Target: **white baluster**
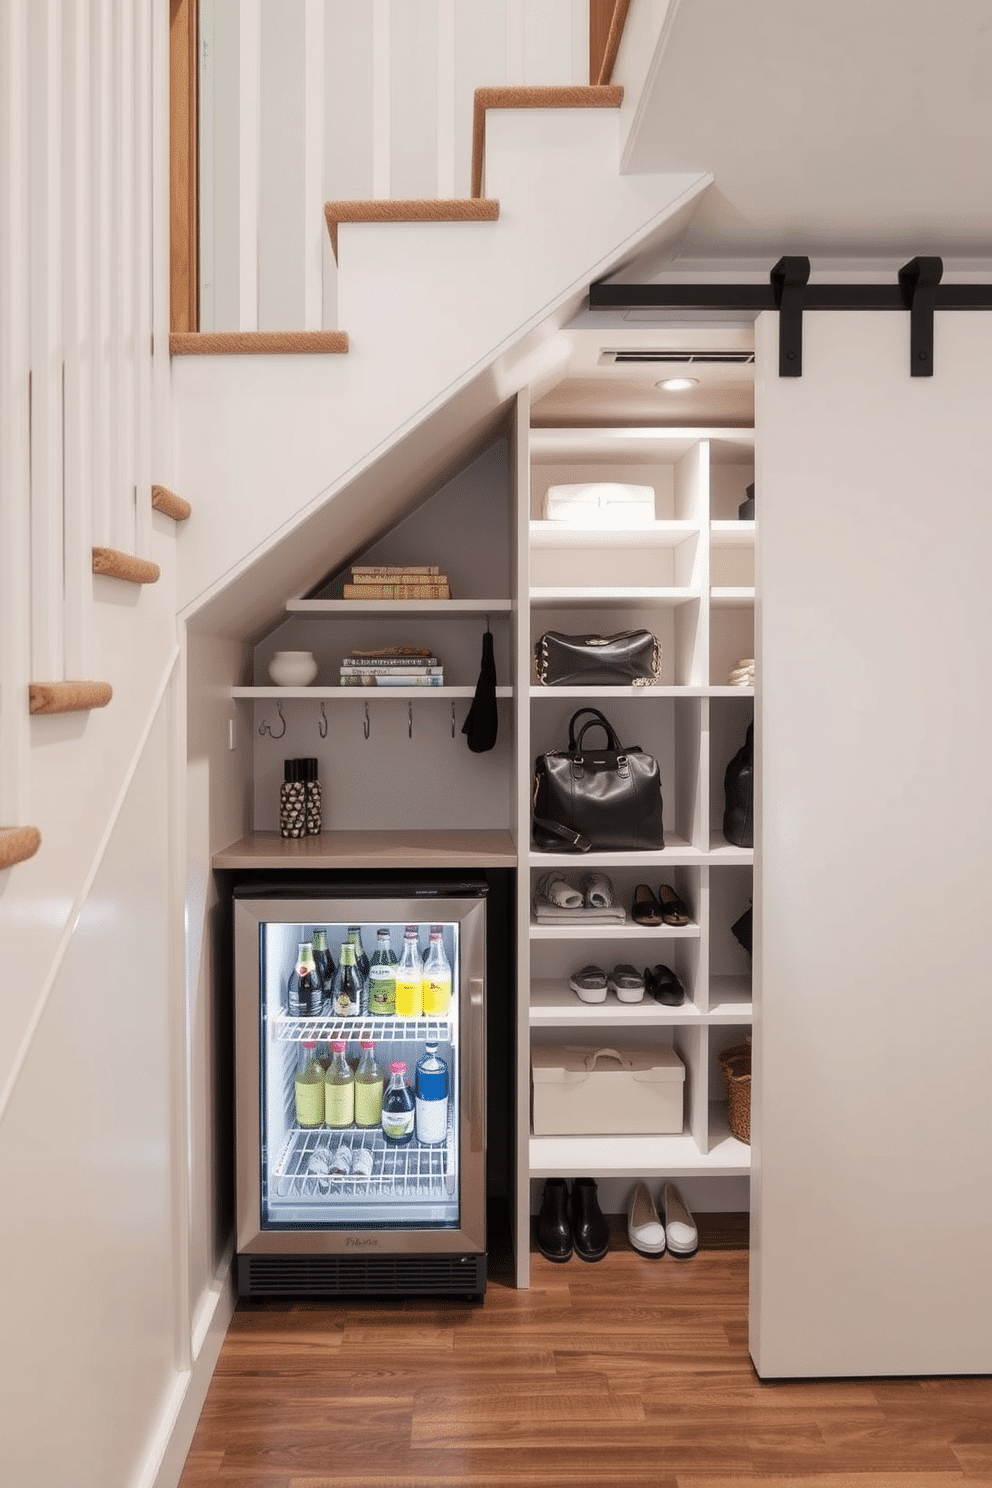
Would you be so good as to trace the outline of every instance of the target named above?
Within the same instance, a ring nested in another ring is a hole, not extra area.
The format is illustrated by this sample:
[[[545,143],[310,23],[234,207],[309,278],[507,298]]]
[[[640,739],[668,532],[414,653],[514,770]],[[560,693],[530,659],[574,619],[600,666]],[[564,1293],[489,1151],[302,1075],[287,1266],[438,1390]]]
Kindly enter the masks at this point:
[[[373,0],[373,37],[372,123],[373,137],[372,166],[372,197],[384,199],[390,197],[391,153],[391,86],[390,9],[389,0]]]
[[[29,318],[25,286],[29,281],[29,177],[27,60],[27,0],[9,0],[0,7],[0,327],[0,419],[4,432],[0,444],[0,655],[3,692],[0,696],[0,820],[13,824],[28,819],[27,767],[30,719],[22,701],[29,678],[28,621],[30,602],[25,557],[30,541],[30,466],[28,398]]]
[[[92,137],[93,108],[90,45],[92,23],[91,0],[65,0],[63,44],[65,106],[63,114],[65,182],[63,229],[71,250],[63,254],[64,434],[64,543],[65,547],[64,638],[65,673],[69,677],[89,676],[89,596],[92,591],[91,569],[93,490],[94,361],[93,330],[93,205],[95,200]]]
[[[238,328],[245,331],[258,329],[258,252],[260,61],[260,0],[241,0],[239,8],[239,236],[239,311]]]
[[[31,664],[34,677],[60,679],[63,665],[62,642],[62,285],[61,73],[62,23],[59,0],[34,0],[29,13],[29,83],[32,99],[30,139],[30,240],[29,288],[31,308]]]
[[[455,0],[438,0],[437,39],[437,195],[443,198],[456,196],[455,177]]]
[[[323,214],[325,43],[324,0],[306,0],[304,16],[304,136],[303,140],[304,208],[304,327],[308,330],[323,330],[323,264],[327,234]]]

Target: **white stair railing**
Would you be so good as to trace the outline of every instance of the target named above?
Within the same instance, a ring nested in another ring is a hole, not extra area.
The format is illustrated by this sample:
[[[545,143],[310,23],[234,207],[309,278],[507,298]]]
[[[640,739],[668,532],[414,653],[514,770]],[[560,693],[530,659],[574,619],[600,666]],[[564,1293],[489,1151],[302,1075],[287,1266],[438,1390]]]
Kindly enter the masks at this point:
[[[0,822],[16,820],[28,805],[27,683],[86,677],[92,663],[93,546],[146,555],[151,535],[151,484],[170,475],[153,449],[167,387],[155,364],[167,361],[167,271],[160,248],[166,240],[164,194],[153,190],[153,169],[164,184],[167,146],[168,20],[144,0],[5,0],[0,9],[0,450],[0,755],[4,765],[0,796]]]

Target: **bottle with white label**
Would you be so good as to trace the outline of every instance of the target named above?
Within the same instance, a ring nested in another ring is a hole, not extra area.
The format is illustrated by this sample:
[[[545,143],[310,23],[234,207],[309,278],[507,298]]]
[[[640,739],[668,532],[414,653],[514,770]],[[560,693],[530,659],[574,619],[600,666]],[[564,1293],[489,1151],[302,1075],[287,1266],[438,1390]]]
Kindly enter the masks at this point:
[[[425,1054],[416,1065],[416,1095],[415,1126],[417,1139],[420,1144],[431,1146],[442,1144],[446,1141],[449,1098],[449,1074],[447,1066],[437,1053],[437,1044],[429,1043],[425,1045]]]

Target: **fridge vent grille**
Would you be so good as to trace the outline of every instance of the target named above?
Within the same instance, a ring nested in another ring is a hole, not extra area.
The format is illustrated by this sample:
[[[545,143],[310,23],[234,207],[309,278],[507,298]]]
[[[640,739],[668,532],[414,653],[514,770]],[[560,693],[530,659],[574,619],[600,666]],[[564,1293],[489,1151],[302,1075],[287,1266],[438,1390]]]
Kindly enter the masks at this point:
[[[244,1256],[238,1256],[238,1287],[241,1296],[450,1295],[480,1297],[486,1288],[486,1257],[482,1255],[424,1256]]]

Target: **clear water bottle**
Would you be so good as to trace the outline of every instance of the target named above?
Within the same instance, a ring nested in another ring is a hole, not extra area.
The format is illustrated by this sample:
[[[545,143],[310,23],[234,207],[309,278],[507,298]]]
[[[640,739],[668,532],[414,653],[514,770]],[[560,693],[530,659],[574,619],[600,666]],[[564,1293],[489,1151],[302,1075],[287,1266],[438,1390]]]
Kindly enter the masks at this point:
[[[415,1127],[418,1142],[423,1145],[434,1146],[444,1144],[447,1134],[449,1095],[449,1074],[447,1065],[437,1054],[437,1044],[428,1042],[425,1046],[425,1053],[416,1067]]]
[[[423,1012],[425,1016],[446,1017],[450,1006],[452,990],[452,971],[445,952],[443,941],[443,926],[431,925],[429,944],[423,968],[422,996]]]
[[[377,946],[370,963],[368,986],[368,1012],[374,1016],[396,1016],[396,982],[395,969],[399,959],[392,950],[390,931],[386,928],[380,928],[377,933]]]
[[[384,1140],[392,1146],[408,1145],[412,1139],[415,1122],[415,1099],[406,1075],[407,1066],[404,1061],[395,1060],[390,1063],[391,1079],[383,1096],[381,1122]]]

